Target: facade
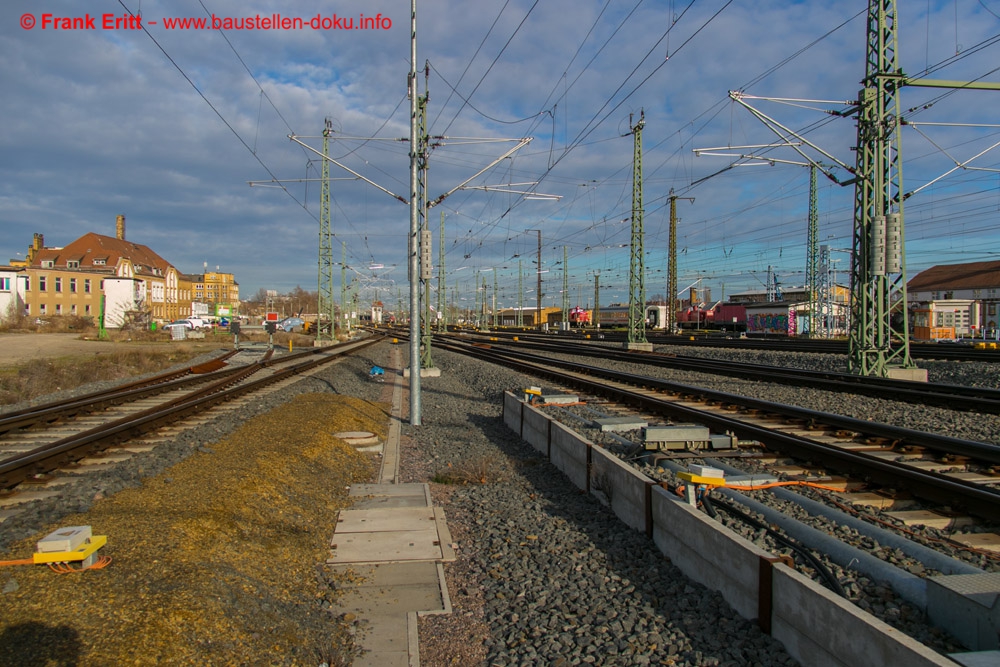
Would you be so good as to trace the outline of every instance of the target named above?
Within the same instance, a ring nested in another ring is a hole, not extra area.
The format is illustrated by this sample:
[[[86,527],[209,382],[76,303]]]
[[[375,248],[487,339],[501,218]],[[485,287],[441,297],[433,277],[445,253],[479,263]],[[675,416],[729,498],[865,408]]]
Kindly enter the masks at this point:
[[[127,279],[131,287],[124,291],[142,297],[132,301],[133,310],[126,316],[120,312],[116,317],[117,325],[107,320],[106,326],[119,326],[126,320],[138,323],[153,321],[166,322],[189,316],[191,312],[191,283],[183,278],[178,270],[149,248],[126,240],[124,216],[118,216],[115,237],[88,233],[64,247],[45,247],[42,234],[35,234],[22,268],[28,281],[25,296],[26,313],[30,316],[69,315],[100,317],[107,278]]]
[[[517,326],[518,316],[518,308],[510,308],[508,309],[502,309],[497,311],[497,322],[499,326],[506,327],[512,327]],[[542,324],[557,325],[562,322],[562,312],[561,308],[549,307],[543,307],[542,312]],[[525,307],[520,310],[521,319],[524,327],[538,327],[537,318],[538,311],[536,307]],[[487,321],[492,322],[491,315],[487,315]]]
[[[9,320],[25,314],[27,282],[28,280],[23,267],[5,266],[0,266],[0,322]]]
[[[951,265],[937,265],[919,273],[907,283],[908,304],[914,338],[930,339],[949,338],[948,329],[954,329],[953,337],[963,337],[996,336],[1000,320],[1000,260]]]
[[[200,307],[203,316],[229,316],[239,311],[239,286],[233,274],[216,271],[199,274],[182,276],[189,282],[192,296],[191,300],[197,304],[205,304],[206,307]]]

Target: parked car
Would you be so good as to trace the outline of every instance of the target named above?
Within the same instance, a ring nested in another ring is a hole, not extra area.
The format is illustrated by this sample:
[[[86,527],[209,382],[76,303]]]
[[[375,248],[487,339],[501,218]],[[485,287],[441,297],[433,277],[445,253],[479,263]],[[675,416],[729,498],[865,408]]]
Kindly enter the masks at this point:
[[[180,319],[163,326],[164,329],[183,328],[190,330],[194,330],[202,328],[204,325],[201,320],[191,319]]]
[[[287,317],[279,322],[277,325],[279,329],[289,332],[298,327],[302,327],[306,322],[301,318],[292,316],[294,317]]]

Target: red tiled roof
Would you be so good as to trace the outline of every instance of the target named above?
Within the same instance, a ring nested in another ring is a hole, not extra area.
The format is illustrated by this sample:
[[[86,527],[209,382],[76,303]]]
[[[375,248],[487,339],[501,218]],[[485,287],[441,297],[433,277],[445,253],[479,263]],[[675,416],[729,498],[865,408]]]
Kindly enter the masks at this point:
[[[985,261],[961,264],[934,266],[918,274],[906,283],[909,292],[986,288],[1000,286],[1000,261]]]
[[[31,266],[39,268],[44,260],[51,260],[56,268],[65,268],[68,260],[79,261],[79,269],[99,269],[105,266],[113,270],[122,258],[128,259],[133,265],[137,274],[143,275],[165,275],[171,265],[147,246],[116,238],[90,232],[62,248],[44,248],[37,253]],[[103,259],[105,264],[95,264],[94,259]]]

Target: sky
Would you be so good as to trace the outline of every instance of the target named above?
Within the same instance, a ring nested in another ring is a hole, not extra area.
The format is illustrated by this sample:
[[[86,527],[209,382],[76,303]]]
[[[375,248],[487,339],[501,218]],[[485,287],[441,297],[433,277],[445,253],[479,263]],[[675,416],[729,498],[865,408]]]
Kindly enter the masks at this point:
[[[471,307],[478,284],[498,284],[498,306],[534,305],[538,233],[541,229],[544,305],[560,305],[564,281],[573,305],[592,306],[598,273],[601,305],[627,301],[631,260],[634,129],[642,117],[643,223],[647,298],[666,295],[670,193],[676,195],[678,290],[697,284],[716,298],[765,286],[769,270],[787,287],[805,282],[809,176],[802,157],[729,93],[739,90],[745,103],[809,141],[801,150],[828,167],[832,179],[820,174],[817,193],[820,242],[830,246],[839,282],[848,282],[854,194],[844,166],[854,166],[855,118],[834,115],[856,101],[865,69],[866,3],[758,0],[417,0],[418,93],[427,96],[431,148],[427,184],[432,199],[450,192],[428,215],[436,265],[443,213],[446,300]],[[148,246],[185,274],[216,270],[235,274],[243,299],[263,291],[317,290],[322,137],[327,118],[331,128],[331,208],[337,299],[343,248],[346,279],[357,281],[362,299],[382,299],[390,307],[408,298],[407,247],[409,180],[410,3],[406,0],[280,2],[268,0],[7,0],[0,13],[0,261],[23,258],[35,232],[50,246],[64,246],[88,231],[114,236],[116,215],[125,214],[128,240]],[[908,274],[939,264],[1000,259],[1000,161],[1000,92],[906,87],[901,94],[903,176]],[[909,77],[1000,82],[1000,0],[899,2],[899,63]],[[184,28],[179,19],[208,19],[207,29]],[[303,26],[263,24],[278,16]],[[528,136],[532,142],[498,160]]]

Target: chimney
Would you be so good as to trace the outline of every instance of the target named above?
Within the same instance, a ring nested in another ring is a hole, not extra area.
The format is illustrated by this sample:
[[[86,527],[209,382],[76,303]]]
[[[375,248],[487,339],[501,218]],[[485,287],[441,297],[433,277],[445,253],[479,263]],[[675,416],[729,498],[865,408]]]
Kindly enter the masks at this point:
[[[36,255],[41,249],[44,249],[44,238],[43,234],[35,233],[34,232],[32,245],[29,246],[27,255],[25,260],[26,264],[30,266],[33,262]]]
[[[122,213],[116,217],[116,238],[119,240],[125,240],[125,217]]]

